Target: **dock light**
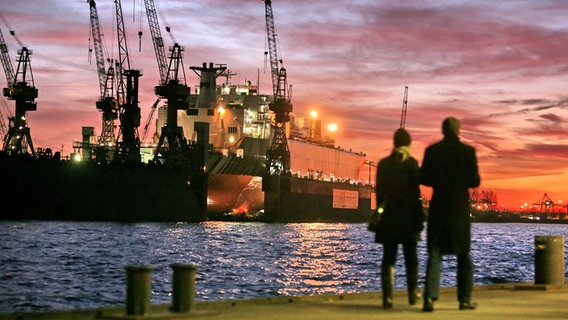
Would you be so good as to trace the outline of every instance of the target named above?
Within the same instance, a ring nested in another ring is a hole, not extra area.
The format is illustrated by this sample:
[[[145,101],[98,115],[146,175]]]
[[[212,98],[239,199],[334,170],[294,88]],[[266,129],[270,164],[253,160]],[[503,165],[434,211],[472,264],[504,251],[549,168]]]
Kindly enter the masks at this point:
[[[75,154],[73,158],[76,162],[80,162],[81,160],[81,155],[79,154]]]
[[[229,142],[232,143],[236,142],[235,141],[235,140],[234,136],[230,136],[229,138]]]
[[[311,117],[315,119],[316,117],[317,119],[318,113],[318,112],[314,110],[313,109],[310,113]]]
[[[219,106],[218,111],[220,116],[223,117],[225,112],[225,109],[221,106]]]
[[[334,123],[330,124],[329,123],[328,127],[327,127],[330,132],[336,132],[338,128],[336,124]]]

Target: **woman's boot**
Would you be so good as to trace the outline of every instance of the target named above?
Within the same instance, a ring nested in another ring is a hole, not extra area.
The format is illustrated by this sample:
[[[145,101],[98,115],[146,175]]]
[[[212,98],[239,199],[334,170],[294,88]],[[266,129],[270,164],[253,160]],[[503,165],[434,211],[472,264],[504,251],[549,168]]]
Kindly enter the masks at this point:
[[[383,309],[389,309],[393,308],[393,300],[392,293],[393,295],[394,272],[394,266],[388,265],[381,268],[382,287],[383,295]]]

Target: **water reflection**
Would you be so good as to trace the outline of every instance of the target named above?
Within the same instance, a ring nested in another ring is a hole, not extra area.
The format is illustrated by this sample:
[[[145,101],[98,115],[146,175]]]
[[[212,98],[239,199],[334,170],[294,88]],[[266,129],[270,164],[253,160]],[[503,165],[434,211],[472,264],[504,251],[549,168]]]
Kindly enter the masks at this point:
[[[29,311],[110,306],[123,306],[125,298],[125,265],[141,264],[153,266],[152,303],[171,303],[171,263],[198,264],[197,283],[197,300],[214,300],[308,294],[380,291],[380,262],[382,250],[364,224],[277,224],[210,222],[195,224],[170,224],[148,223],[130,224],[108,223],[0,222],[0,263],[2,270],[0,277],[0,312]],[[472,250],[475,266],[474,283],[479,284],[533,281],[534,236],[544,234],[568,236],[566,225],[474,224]],[[445,257],[443,263],[442,286],[454,286],[456,261],[454,257]],[[401,289],[405,287],[403,258],[400,253],[394,287]],[[423,284],[426,258],[425,240],[419,243],[421,288]]]

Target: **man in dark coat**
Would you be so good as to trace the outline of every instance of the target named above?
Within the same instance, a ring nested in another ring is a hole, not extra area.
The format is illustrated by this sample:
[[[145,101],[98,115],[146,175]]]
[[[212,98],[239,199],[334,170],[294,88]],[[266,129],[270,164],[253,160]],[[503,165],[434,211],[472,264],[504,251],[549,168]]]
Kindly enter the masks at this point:
[[[407,278],[408,300],[411,305],[415,304],[418,297],[417,289],[418,273],[417,243],[420,238],[420,234],[423,228],[424,220],[419,185],[419,171],[418,162],[410,154],[411,137],[405,129],[398,129],[394,135],[394,149],[389,156],[380,160],[377,170],[377,176],[376,193],[379,210],[383,209],[382,217],[376,232],[375,241],[383,244],[383,255],[381,269],[381,275],[383,294],[383,308],[388,309],[392,308],[393,304],[392,291],[393,293],[394,271],[398,245],[402,244],[403,248]]]
[[[420,180],[421,184],[432,187],[433,191],[427,225],[428,258],[423,311],[433,311],[433,302],[438,298],[439,290],[441,256],[446,254],[457,255],[457,278],[459,306],[460,310],[470,310],[476,308],[476,304],[471,302],[471,294],[473,283],[473,263],[470,255],[471,235],[469,188],[479,187],[480,183],[475,149],[461,142],[459,138],[460,123],[456,118],[450,117],[444,120],[442,124],[443,140],[428,147],[425,152],[422,166],[420,170]]]

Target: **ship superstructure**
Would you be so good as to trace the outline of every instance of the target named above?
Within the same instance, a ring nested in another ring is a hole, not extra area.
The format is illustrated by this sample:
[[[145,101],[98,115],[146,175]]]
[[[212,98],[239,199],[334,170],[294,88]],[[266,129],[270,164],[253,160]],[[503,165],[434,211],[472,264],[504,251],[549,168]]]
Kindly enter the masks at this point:
[[[195,123],[208,121],[210,129],[209,142],[210,149],[207,162],[208,184],[208,215],[214,218],[227,213],[252,213],[264,210],[265,193],[262,189],[263,176],[266,172],[267,154],[275,134],[270,124],[274,116],[267,105],[273,96],[260,93],[257,84],[247,81],[241,84],[231,83],[231,73],[228,69],[218,70],[222,66],[209,63],[193,69],[201,72],[200,82],[187,110],[177,110],[177,121],[189,141],[195,139]],[[365,154],[344,149],[336,146],[333,138],[322,133],[321,120],[290,113],[290,121],[284,126],[290,155],[290,177],[307,182],[319,181],[317,189],[308,185],[304,188],[316,190],[320,193],[332,195],[333,191],[330,182],[343,188],[352,185],[350,194],[359,187],[369,186],[373,183],[367,173]],[[167,107],[160,107],[158,111],[157,127],[162,127],[167,121]],[[355,193],[355,202],[343,207],[358,207],[359,195]],[[302,183],[293,183],[297,188]],[[223,80],[221,84],[216,84],[219,79]],[[210,74],[203,78],[203,72]],[[336,196],[343,191],[336,191]]]

